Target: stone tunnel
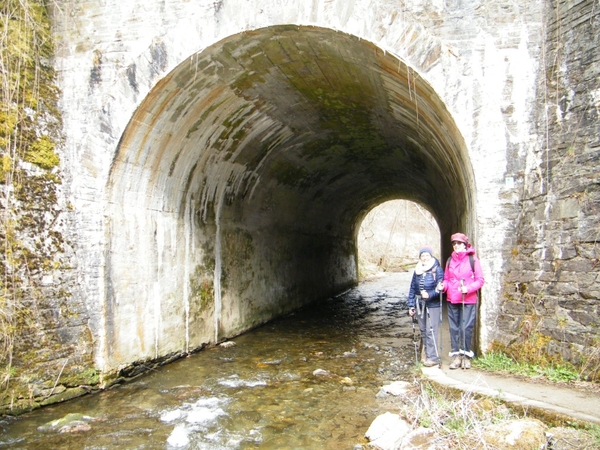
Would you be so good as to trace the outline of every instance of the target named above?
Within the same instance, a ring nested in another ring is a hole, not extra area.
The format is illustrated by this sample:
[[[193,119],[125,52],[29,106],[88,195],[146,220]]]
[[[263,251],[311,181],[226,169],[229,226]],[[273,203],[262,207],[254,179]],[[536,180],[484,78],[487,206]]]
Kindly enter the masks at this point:
[[[483,347],[489,343],[500,304],[501,272],[507,253],[504,244],[520,186],[518,156],[536,143],[531,117],[542,18],[540,6],[528,5],[497,10],[492,1],[484,7],[459,3],[387,2],[298,2],[292,7],[285,2],[190,2],[138,2],[134,5],[63,1],[54,5],[53,20],[57,43],[56,59],[66,142],[62,157],[67,183],[63,193],[72,206],[70,237],[76,244],[72,264],[76,269],[69,303],[86,319],[85,326],[67,332],[82,358],[90,354],[99,373],[114,373],[132,364],[180,355],[233,336],[301,306],[339,293],[357,283],[357,233],[362,217],[385,200],[404,199],[419,203],[433,214],[440,228],[442,257],[449,254],[448,237],[458,230],[468,234],[481,254],[486,279],[479,337]],[[487,17],[502,18],[488,26]],[[507,150],[507,126],[511,149]]]
[[[39,272],[28,274],[25,299],[37,316],[15,341],[15,365],[21,375],[0,407],[13,410],[13,398],[19,398],[23,409],[32,408],[28,393],[49,391],[59,384],[67,390],[58,399],[38,397],[33,402],[59,401],[88,391],[80,386],[102,386],[236,335],[304,305],[340,293],[358,282],[356,237],[362,217],[387,199],[406,199],[422,205],[435,217],[441,233],[442,259],[449,255],[449,235],[460,230],[470,236],[481,259],[485,277],[477,336],[480,349],[517,341],[525,324],[548,339],[550,351],[574,362],[597,341],[600,256],[597,235],[599,216],[598,143],[599,11],[595,1],[498,2],[494,0],[165,0],[58,0],[47,3],[55,51],[50,62],[55,70],[62,139],[55,149],[61,166],[52,173],[56,197],[47,215],[49,227],[34,237],[41,246],[52,237],[60,244]],[[24,165],[34,176],[45,169]]]
[[[111,169],[108,193],[109,253],[107,260],[108,309],[108,354],[130,359],[165,354],[184,339],[186,348],[227,338],[301,305],[339,293],[357,282],[356,234],[363,216],[381,202],[398,197],[425,205],[437,219],[446,242],[452,230],[463,229],[473,220],[473,178],[464,142],[451,116],[435,91],[407,64],[370,43],[347,34],[315,27],[277,26],[238,34],[215,44],[180,64],[155,86],[134,113],[120,141]]]

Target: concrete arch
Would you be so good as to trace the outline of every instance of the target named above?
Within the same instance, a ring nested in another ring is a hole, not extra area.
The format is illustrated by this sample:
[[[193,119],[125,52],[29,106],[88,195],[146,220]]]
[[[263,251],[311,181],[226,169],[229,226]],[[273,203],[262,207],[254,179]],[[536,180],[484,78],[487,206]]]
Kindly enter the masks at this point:
[[[108,366],[185,351],[232,336],[312,300],[339,292],[356,282],[356,232],[362,218],[375,205],[391,198],[404,198],[424,205],[437,217],[443,239],[457,229],[473,229],[475,183],[464,142],[449,112],[435,91],[408,64],[362,39],[333,30],[313,27],[275,26],[234,35],[187,59],[159,81],[136,110],[122,136],[111,169],[107,188],[105,345],[102,350]]]

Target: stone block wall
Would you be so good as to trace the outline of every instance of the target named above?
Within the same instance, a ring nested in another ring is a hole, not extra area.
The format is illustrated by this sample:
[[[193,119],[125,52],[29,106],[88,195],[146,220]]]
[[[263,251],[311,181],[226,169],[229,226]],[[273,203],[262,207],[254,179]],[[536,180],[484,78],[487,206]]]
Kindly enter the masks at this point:
[[[589,358],[598,352],[600,337],[600,153],[600,8],[595,1],[551,1],[546,6],[546,36],[537,94],[537,123],[540,139],[538,148],[527,157],[526,166],[521,170],[522,190],[521,206],[512,234],[508,235],[506,249],[507,273],[504,283],[502,313],[495,327],[495,338],[505,344],[516,345],[536,334],[544,338],[540,341],[548,352],[587,368],[589,376],[594,376],[594,362]]]

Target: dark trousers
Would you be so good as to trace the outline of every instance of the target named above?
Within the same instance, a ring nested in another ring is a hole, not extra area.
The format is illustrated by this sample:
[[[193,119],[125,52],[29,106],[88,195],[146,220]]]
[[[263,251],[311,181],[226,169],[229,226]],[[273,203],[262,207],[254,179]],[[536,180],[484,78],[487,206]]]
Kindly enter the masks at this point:
[[[477,308],[477,304],[454,304],[448,303],[448,315],[451,344],[451,350],[449,354],[452,357],[461,355],[465,355],[471,358],[475,355],[472,349],[472,341],[474,328],[476,320]]]
[[[440,316],[441,308],[428,308],[423,305],[420,310],[422,314],[417,314],[417,319],[419,326],[426,359],[431,361],[440,362],[438,351],[439,347],[439,337],[438,332],[440,320]]]

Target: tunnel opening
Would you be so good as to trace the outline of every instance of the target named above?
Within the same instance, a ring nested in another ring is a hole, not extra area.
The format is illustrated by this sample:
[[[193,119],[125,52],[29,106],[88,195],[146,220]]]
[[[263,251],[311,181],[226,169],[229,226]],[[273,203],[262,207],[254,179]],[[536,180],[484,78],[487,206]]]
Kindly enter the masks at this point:
[[[458,128],[437,93],[415,70],[398,58],[357,37],[327,29],[296,26],[271,27],[233,35],[188,58],[156,84],[136,110],[122,136],[111,168],[106,205],[105,321],[103,355],[108,366],[192,349],[231,337],[314,300],[334,295],[358,283],[356,236],[360,221],[374,206],[391,199],[402,198],[425,206],[436,217],[443,243],[454,230],[473,231],[475,211],[472,199],[475,188],[465,145]]]
[[[357,240],[359,280],[363,280],[384,273],[411,271],[418,258],[418,252],[421,247],[428,246],[432,248],[436,257],[441,261],[440,257],[441,241],[439,228],[435,219],[423,206],[413,202],[402,200],[391,200],[376,206],[368,212],[360,224]]]

